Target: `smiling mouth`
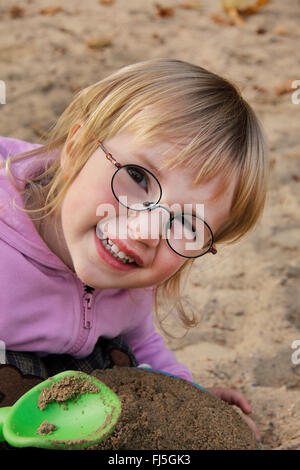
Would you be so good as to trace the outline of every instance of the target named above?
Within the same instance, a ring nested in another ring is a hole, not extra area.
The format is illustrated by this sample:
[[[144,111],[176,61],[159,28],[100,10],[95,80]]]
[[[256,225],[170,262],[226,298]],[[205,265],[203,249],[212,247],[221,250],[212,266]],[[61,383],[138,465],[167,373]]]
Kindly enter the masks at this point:
[[[135,259],[135,258],[127,254],[123,251],[112,241],[107,237],[105,235],[97,225],[96,228],[96,233],[97,237],[101,242],[105,249],[113,256],[124,264],[129,264],[133,266],[139,266],[139,265]]]

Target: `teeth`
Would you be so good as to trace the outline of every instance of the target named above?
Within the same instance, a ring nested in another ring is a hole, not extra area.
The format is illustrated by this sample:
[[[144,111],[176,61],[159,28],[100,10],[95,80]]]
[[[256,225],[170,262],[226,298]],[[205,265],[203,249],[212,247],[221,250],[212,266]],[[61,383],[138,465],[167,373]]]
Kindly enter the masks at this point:
[[[101,230],[100,230],[97,225],[96,229],[96,233],[98,237],[102,242],[102,243],[106,249],[112,253],[112,255],[120,260],[125,264],[127,263],[131,263],[135,261],[132,257],[128,256],[118,248],[118,246],[113,243],[110,239],[106,238],[105,237]]]
[[[101,230],[97,225],[96,228],[96,232],[97,236],[100,240],[104,240],[106,239],[105,236]]]

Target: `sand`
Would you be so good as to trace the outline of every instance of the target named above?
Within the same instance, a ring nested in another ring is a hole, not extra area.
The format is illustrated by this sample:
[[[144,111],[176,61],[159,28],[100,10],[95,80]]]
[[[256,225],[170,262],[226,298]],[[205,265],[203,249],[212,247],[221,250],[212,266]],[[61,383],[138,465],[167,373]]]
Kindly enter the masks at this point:
[[[117,0],[110,6],[105,6],[96,1],[62,0],[59,4],[63,10],[52,15],[41,14],[40,10],[52,3],[45,0],[20,0],[17,5],[24,10],[24,16],[12,18],[8,10],[18,2],[8,1],[0,7],[1,22],[0,71],[6,86],[6,104],[1,106],[1,135],[39,143],[41,133],[47,130],[70,102],[76,91],[95,82],[124,65],[153,57],[168,57],[181,59],[203,66],[236,82],[261,119],[265,128],[270,149],[271,177],[267,206],[261,222],[254,232],[236,246],[220,248],[217,256],[208,256],[195,262],[190,280],[185,287],[187,298],[196,310],[200,324],[182,339],[166,340],[179,360],[190,368],[196,382],[205,387],[219,386],[236,387],[252,401],[252,417],[258,425],[264,449],[300,449],[299,417],[300,413],[300,366],[292,363],[292,343],[300,338],[299,251],[300,217],[299,209],[300,151],[299,134],[300,104],[293,104],[290,80],[300,80],[299,46],[300,38],[299,23],[300,5],[298,0],[275,0],[255,15],[249,16],[243,28],[214,23],[210,16],[211,12],[220,12],[218,0],[201,1],[202,10],[175,8],[173,16],[158,17],[152,1],[130,0]],[[184,332],[169,320],[164,326],[179,337]],[[160,5],[171,6],[184,2],[161,0]],[[97,44],[102,47],[88,47],[87,42]],[[289,86],[290,92],[282,93]]]
[[[122,407],[121,416],[110,436],[90,449],[109,450],[225,450],[259,450],[260,446],[247,424],[231,406],[210,393],[194,386],[187,381],[160,373],[142,370],[137,368],[115,367],[111,369],[93,371],[92,375],[110,387],[119,397]]]
[[[47,407],[48,403],[55,402],[59,404],[63,404],[67,410],[67,400],[72,399],[78,399],[82,394],[89,393],[99,393],[100,390],[98,386],[94,383],[85,379],[85,377],[77,376],[66,376],[61,379],[42,389],[38,401],[38,405],[37,405],[40,410],[43,410]]]
[[[87,448],[91,450],[168,450],[259,450],[260,445],[250,428],[233,407],[215,396],[183,379],[157,372],[124,366],[115,366],[111,369],[95,370],[89,375],[66,376],[41,388],[37,402],[37,407],[43,410],[51,403],[55,401],[64,408],[66,415],[71,403],[77,401],[81,395],[100,392],[98,386],[92,382],[92,376],[107,386],[118,395],[121,403],[121,413],[113,432],[101,442]],[[3,364],[0,368],[0,403],[2,407],[1,393],[6,394],[4,379],[14,386],[16,393],[6,397],[6,405],[12,406],[18,398],[32,387],[32,376],[22,375],[16,367]],[[53,445],[65,443],[68,447],[79,443],[78,439],[61,441],[55,439],[55,432],[58,428],[55,423],[43,420],[35,432],[41,435],[51,435]],[[106,427],[112,418],[113,410],[102,425],[97,428],[97,432]],[[12,449],[10,445],[5,442],[0,442],[0,450]],[[83,439],[81,443],[87,442]]]
[[[37,431],[37,434],[44,435],[49,435],[53,433],[57,428],[54,424],[49,422],[46,420],[42,422]]]

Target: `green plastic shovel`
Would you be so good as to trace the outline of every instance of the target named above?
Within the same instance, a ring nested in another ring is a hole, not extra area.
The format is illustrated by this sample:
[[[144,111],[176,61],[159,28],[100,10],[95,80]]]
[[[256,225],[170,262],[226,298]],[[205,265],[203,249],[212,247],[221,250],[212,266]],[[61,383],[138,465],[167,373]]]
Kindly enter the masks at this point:
[[[119,418],[121,411],[121,404],[117,395],[107,386],[93,377],[79,371],[64,371],[42,382],[31,389],[18,399],[13,406],[0,408],[0,441],[6,441],[13,447],[35,447],[55,449],[81,449],[94,445],[108,436],[113,430]],[[40,393],[47,387],[67,376],[76,377],[81,380],[85,380],[97,386],[97,392],[87,392],[69,399],[64,404],[56,401],[48,402],[44,409],[38,408]],[[44,422],[50,425],[51,432],[40,434]]]

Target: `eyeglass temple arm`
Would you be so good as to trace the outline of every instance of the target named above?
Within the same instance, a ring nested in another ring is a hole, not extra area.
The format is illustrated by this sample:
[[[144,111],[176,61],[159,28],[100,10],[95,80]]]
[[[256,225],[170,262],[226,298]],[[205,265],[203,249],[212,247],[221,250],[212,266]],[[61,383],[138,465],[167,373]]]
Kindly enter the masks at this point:
[[[121,168],[122,165],[114,159],[110,153],[108,152],[107,151],[103,145],[97,138],[94,134],[92,137],[92,138],[97,141],[98,144],[105,154],[106,158],[118,168]]]
[[[212,245],[209,251],[211,253],[214,255],[217,254],[217,250],[214,245]]]

